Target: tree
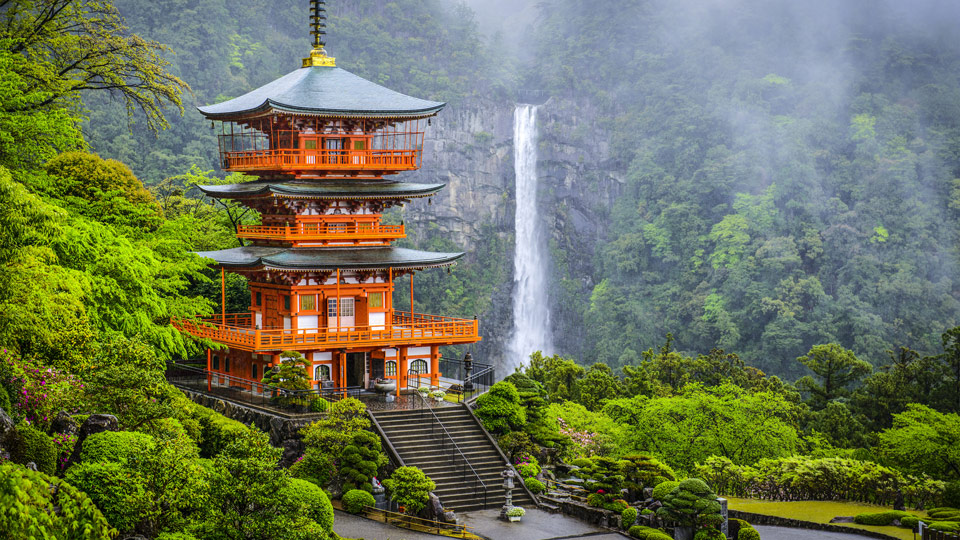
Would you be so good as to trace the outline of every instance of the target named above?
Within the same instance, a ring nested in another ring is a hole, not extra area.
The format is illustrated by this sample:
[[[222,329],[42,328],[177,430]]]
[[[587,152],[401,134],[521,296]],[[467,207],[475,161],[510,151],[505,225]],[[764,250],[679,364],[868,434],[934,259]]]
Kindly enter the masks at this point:
[[[867,362],[857,359],[853,352],[846,349],[836,344],[832,343],[823,345],[816,345],[812,347],[806,356],[798,357],[797,361],[804,365],[818,377],[819,381],[808,375],[801,378],[797,381],[797,386],[810,394],[810,401],[814,408],[821,409],[831,400],[848,395],[850,386],[861,379],[872,371],[872,366]]]
[[[621,397],[623,393],[623,386],[619,377],[615,376],[608,365],[596,363],[587,370],[585,375],[579,384],[580,390],[579,402],[589,409],[595,411],[601,409],[605,401]]]
[[[127,33],[120,15],[109,0],[4,0],[0,5],[4,15],[0,21],[0,39],[5,51],[23,58],[12,69],[29,82],[23,93],[43,95],[43,99],[9,105],[3,113],[17,113],[56,106],[77,109],[79,92],[87,90],[104,90],[121,97],[131,115],[136,110],[143,112],[147,123],[153,130],[169,126],[162,112],[164,105],[175,105],[182,114],[181,93],[190,88],[182,81],[165,70],[170,64],[164,57],[168,47]]]
[[[501,381],[492,386],[489,391],[478,398],[477,403],[476,414],[488,431],[498,435],[502,435],[510,431],[521,430],[526,422],[525,412],[520,404],[520,395],[515,386],[509,382]]]
[[[383,485],[389,490],[391,500],[404,507],[409,514],[416,514],[425,507],[429,498],[429,493],[436,488],[435,483],[426,476],[421,470],[416,467],[405,466],[397,468],[391,477],[383,481]]]
[[[944,352],[934,358],[940,362],[944,377],[943,389],[941,393],[943,402],[947,409],[960,414],[960,325],[942,334],[941,341]]]
[[[86,494],[62,480],[7,462],[1,462],[0,467],[0,507],[17,511],[0,512],[0,535],[6,538],[54,538],[68,540],[107,540],[114,537],[115,533],[101,512]]]
[[[282,351],[280,363],[264,374],[261,382],[272,389],[274,393],[272,400],[283,406],[305,406],[309,405],[309,400],[300,393],[311,389],[311,383],[308,374],[309,365],[306,360],[298,351]]]
[[[893,415],[893,426],[879,434],[879,441],[882,452],[892,463],[906,471],[929,474],[937,478],[960,479],[960,414],[942,413],[920,404],[910,404],[904,412]]]

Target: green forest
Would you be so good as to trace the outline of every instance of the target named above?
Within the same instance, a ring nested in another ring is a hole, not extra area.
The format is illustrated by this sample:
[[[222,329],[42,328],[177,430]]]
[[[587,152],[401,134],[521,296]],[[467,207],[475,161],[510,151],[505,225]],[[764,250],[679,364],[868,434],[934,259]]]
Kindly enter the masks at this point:
[[[621,526],[639,539],[659,535],[640,526],[632,499],[653,486],[665,521],[680,521],[679,495],[860,502],[925,509],[941,530],[960,531],[960,470],[960,289],[957,280],[960,179],[960,45],[953,37],[957,8],[930,0],[911,6],[891,1],[705,3],[693,0],[540,1],[522,56],[483,32],[469,6],[432,0],[330,2],[328,38],[338,66],[397,91],[450,104],[512,102],[531,88],[563,103],[590,104],[594,117],[572,119],[600,129],[610,142],[611,165],[623,179],[613,206],[594,209],[605,231],[589,259],[567,251],[573,230],[552,231],[550,244],[559,355],[536,353],[477,400],[476,411],[533,492],[546,490],[564,469],[578,471],[589,506],[622,513]],[[11,538],[115,538],[121,533],[165,540],[336,538],[331,499],[362,508],[369,479],[386,472],[386,457],[360,402],[342,400],[303,432],[306,450],[293,467],[278,468],[281,452],[264,433],[195,404],[165,380],[166,362],[199,356],[206,346],[174,330],[169,319],[211,315],[220,305],[219,276],[191,252],[236,247],[235,226],[258,218],[239,206],[204,198],[195,185],[244,181],[217,170],[217,138],[194,108],[240,95],[295,69],[308,50],[306,2],[267,5],[255,1],[0,0],[0,467],[0,532]],[[510,234],[483,223],[475,251],[449,274],[433,271],[418,276],[417,311],[464,316],[490,313],[495,292],[509,286]],[[397,469],[384,485],[415,514],[433,484],[418,471]],[[445,251],[460,249],[434,227],[403,245]],[[245,311],[250,300],[242,277],[227,281],[227,311]],[[715,512],[703,511],[694,525],[711,529]]]

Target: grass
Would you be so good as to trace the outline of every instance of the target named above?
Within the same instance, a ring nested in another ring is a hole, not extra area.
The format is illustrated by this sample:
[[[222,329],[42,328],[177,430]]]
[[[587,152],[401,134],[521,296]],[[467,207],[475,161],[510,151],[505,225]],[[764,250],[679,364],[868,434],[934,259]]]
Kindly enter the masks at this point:
[[[862,503],[827,501],[792,501],[786,502],[728,497],[729,509],[767,515],[809,521],[819,523],[829,523],[832,518],[839,516],[854,516],[861,513],[891,510],[891,508]],[[841,523],[836,525],[878,532],[904,540],[914,540],[914,534],[910,529],[893,526],[874,526],[851,523]],[[907,510],[918,516],[926,516],[923,512],[919,511]]]

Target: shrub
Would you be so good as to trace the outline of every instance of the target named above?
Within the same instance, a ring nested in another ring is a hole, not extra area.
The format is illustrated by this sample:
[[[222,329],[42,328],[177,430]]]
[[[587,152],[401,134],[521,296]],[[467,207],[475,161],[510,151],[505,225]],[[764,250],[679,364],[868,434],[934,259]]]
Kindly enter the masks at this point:
[[[366,491],[358,489],[353,489],[346,492],[341,499],[345,510],[354,514],[361,512],[364,506],[371,506],[375,505],[375,499],[373,495]]]
[[[671,536],[658,529],[642,526],[634,526],[629,529],[628,534],[633,537],[642,540],[673,540]]]
[[[960,505],[960,481],[954,481],[946,483],[942,497],[942,501],[949,506],[956,506]]]
[[[928,515],[932,518],[939,520],[950,520],[946,518],[954,516],[960,515],[960,511],[950,508],[939,508],[937,509],[928,511]]]
[[[383,453],[379,436],[369,431],[363,430],[354,434],[349,443],[342,452],[340,474],[343,478],[345,490],[360,489],[371,492],[372,488],[371,480],[376,474],[379,467],[386,464],[387,458]]]
[[[676,476],[671,468],[657,459],[647,454],[636,454],[625,456],[619,460],[620,468],[624,476],[624,485],[633,496],[639,496],[643,488],[649,486],[654,486],[666,480],[675,480]]]
[[[326,399],[318,397],[311,402],[309,408],[311,412],[320,413],[328,411],[330,404]]]
[[[11,403],[9,394],[4,386],[0,383],[0,409],[1,409],[8,413],[11,411]]]
[[[952,507],[935,507],[927,509],[927,514],[931,516],[935,514],[946,512],[956,512],[960,511],[959,509]]]
[[[697,531],[694,537],[694,540],[726,540],[726,538],[721,531],[711,528],[704,528]]]
[[[619,500],[603,504],[603,508],[610,511],[617,513],[622,513],[628,506],[625,502]]]
[[[203,457],[214,457],[223,451],[229,443],[244,435],[250,428],[239,422],[228,418],[206,408],[198,407],[196,411],[201,430],[201,441],[200,450]]]
[[[956,522],[946,521],[935,521],[928,524],[930,530],[934,530],[946,532],[960,532],[960,523]]]
[[[196,536],[183,532],[163,532],[156,536],[154,540],[197,540]]]
[[[605,499],[603,495],[595,493],[592,493],[587,496],[586,501],[589,506],[597,507],[601,507],[605,504]]]
[[[512,431],[499,438],[499,443],[501,448],[511,459],[521,454],[530,454],[537,451],[537,447],[532,441],[528,433],[516,431]]]
[[[391,500],[406,508],[408,513],[415,514],[422,510],[429,499],[429,493],[436,488],[435,483],[431,480],[418,468],[407,466],[396,468],[391,478],[385,479],[382,484],[390,491]]]
[[[156,443],[153,437],[144,433],[124,431],[106,431],[91,435],[84,440],[80,456],[82,462],[104,462],[125,463],[130,456],[148,451]]]
[[[858,524],[869,525],[890,525],[894,520],[911,515],[909,512],[892,510],[888,511],[875,513],[863,513],[859,514],[854,517],[854,522]]]
[[[762,540],[757,530],[750,526],[747,527],[741,527],[738,534],[737,540]]]
[[[332,479],[335,467],[332,457],[315,448],[308,448],[303,456],[296,461],[288,470],[291,476],[295,478],[307,480],[321,487],[327,486]]]
[[[14,512],[0,512],[0,530],[6,538],[112,538],[114,533],[102,513],[85,493],[68,483],[54,477],[10,463],[0,462],[0,509],[18,509]]]
[[[524,485],[530,492],[535,494],[539,494],[546,491],[546,486],[541,482],[537,479],[532,477],[524,479]]]
[[[519,393],[514,385],[505,381],[500,381],[492,386],[488,392],[480,396],[477,400],[476,414],[488,431],[500,435],[504,434],[510,431],[521,431],[526,421],[525,413],[520,403]]]
[[[621,512],[621,528],[628,528],[633,525],[636,521],[638,514],[638,510],[633,507],[628,507]]]
[[[906,516],[900,519],[900,526],[908,528],[912,530],[916,530],[920,518],[915,516]]]
[[[650,509],[646,508],[639,513],[642,515],[650,515],[654,514],[654,511]]]
[[[25,422],[16,426],[14,435],[8,449],[10,453],[10,461],[24,465],[30,462],[34,462],[39,472],[52,476],[56,472],[57,462],[57,449],[52,438]]]
[[[580,468],[588,468],[592,466],[592,461],[588,458],[578,458],[573,460],[571,464]]]
[[[70,467],[65,476],[65,480],[87,494],[101,511],[111,525],[122,531],[130,531],[146,517],[153,505],[145,481],[141,475],[128,469],[118,462],[86,462]]]
[[[541,470],[539,466],[532,463],[528,463],[518,467],[518,471],[521,477],[528,478],[537,476]]]
[[[509,517],[521,517],[525,515],[525,508],[517,506],[514,506],[507,510],[506,515]]]
[[[306,480],[292,478],[286,489],[287,498],[291,504],[301,507],[300,514],[305,515],[316,522],[328,533],[332,530],[334,518],[333,508],[328,496],[320,487]]]
[[[720,505],[715,494],[710,489],[704,481],[696,478],[691,478],[681,482],[674,490],[663,496],[662,502],[663,506],[657,511],[658,515],[664,518],[678,523],[684,526],[709,525],[718,525],[722,519],[720,512]]]
[[[670,493],[674,489],[679,486],[679,482],[675,481],[666,481],[659,484],[654,488],[652,496],[654,499],[662,502],[664,497]]]

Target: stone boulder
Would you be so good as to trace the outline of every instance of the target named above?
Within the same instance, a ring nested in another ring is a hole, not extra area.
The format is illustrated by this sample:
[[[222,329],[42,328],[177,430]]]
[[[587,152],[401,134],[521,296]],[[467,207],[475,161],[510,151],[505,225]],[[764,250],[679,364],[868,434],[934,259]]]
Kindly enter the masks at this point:
[[[116,417],[112,415],[102,414],[94,414],[89,416],[79,429],[78,438],[68,461],[66,465],[67,467],[80,462],[80,454],[83,443],[87,437],[94,434],[107,431],[119,431],[119,423]]]
[[[75,421],[68,414],[63,411],[60,411],[51,424],[51,433],[59,433],[76,436],[79,431],[79,429]]]
[[[444,520],[444,511],[439,498],[435,493],[431,492],[429,495],[429,500],[423,509],[418,513],[418,517],[432,521],[437,521],[439,522]]]

